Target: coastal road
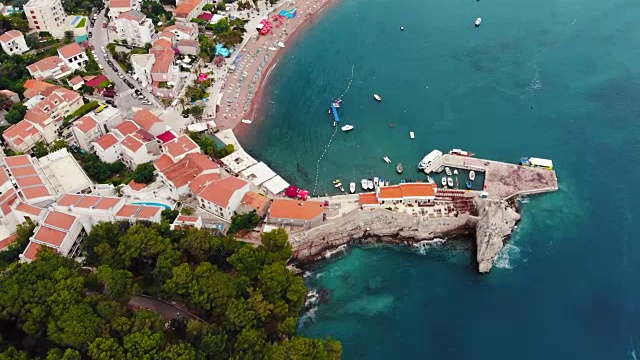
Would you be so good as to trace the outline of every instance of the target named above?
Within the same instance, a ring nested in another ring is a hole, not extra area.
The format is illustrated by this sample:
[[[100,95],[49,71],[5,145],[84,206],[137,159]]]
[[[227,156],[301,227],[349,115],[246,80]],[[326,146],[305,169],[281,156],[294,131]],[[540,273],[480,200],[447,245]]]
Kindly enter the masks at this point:
[[[185,318],[202,321],[206,323],[206,321],[187,311],[170,304],[148,296],[133,296],[129,302],[128,305],[132,307],[149,309],[157,312],[163,315],[166,319]]]
[[[134,108],[165,108],[151,93],[140,87],[138,82],[130,78],[123,69],[121,69],[117,62],[113,60],[108,52],[106,56],[102,53],[101,48],[106,46],[109,42],[109,35],[108,29],[102,27],[107,20],[104,11],[102,11],[95,22],[95,26],[91,29],[93,37],[89,39],[89,44],[94,46],[94,52],[96,59],[103,67],[103,73],[115,84],[118,94],[127,92],[131,89],[118,76],[107,63],[107,59],[111,59],[114,64],[118,69],[120,74],[124,74],[129,81],[148,98],[152,105],[144,105],[137,99],[131,96],[118,96],[114,99],[117,106],[124,111]]]

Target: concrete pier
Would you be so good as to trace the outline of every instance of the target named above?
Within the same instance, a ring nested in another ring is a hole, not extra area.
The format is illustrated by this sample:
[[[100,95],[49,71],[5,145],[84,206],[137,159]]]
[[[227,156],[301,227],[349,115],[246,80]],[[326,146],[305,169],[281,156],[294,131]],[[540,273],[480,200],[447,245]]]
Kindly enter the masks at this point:
[[[483,159],[448,154],[444,154],[424,169],[425,173],[429,174],[434,172],[442,166],[476,171],[485,173],[485,190],[488,194],[489,198],[500,200],[508,200],[516,197],[555,191],[558,189],[558,183],[555,171],[539,168],[530,167]]]

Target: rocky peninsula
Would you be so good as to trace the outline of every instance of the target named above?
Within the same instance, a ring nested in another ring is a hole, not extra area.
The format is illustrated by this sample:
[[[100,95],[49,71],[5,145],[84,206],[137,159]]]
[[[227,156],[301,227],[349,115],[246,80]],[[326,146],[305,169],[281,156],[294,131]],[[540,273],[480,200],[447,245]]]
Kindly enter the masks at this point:
[[[302,263],[315,261],[326,257],[327,252],[355,241],[380,242],[411,245],[423,241],[438,238],[445,239],[462,235],[475,235],[476,239],[478,272],[485,273],[490,271],[495,259],[520,218],[517,203],[498,200],[475,198],[475,203],[477,211],[473,214],[462,214],[455,216],[434,219],[414,216],[403,212],[398,212],[380,208],[354,210],[343,216],[328,220],[321,225],[314,228],[294,231],[290,232],[290,240],[293,246],[295,258]]]

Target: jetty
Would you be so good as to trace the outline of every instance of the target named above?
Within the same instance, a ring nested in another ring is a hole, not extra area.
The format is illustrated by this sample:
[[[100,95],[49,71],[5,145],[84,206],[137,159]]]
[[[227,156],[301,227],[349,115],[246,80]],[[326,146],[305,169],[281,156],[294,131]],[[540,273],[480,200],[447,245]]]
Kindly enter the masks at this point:
[[[334,120],[336,124],[339,124],[340,121],[338,113],[336,106],[332,103],[331,107],[332,115],[333,113]]]

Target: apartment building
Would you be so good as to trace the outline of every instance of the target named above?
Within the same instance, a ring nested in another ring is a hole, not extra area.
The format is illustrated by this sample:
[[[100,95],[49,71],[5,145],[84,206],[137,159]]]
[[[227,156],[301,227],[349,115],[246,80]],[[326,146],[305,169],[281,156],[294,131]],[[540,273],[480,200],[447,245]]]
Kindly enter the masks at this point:
[[[110,21],[112,22],[116,20],[120,14],[132,10],[140,10],[140,2],[133,0],[109,0],[108,3],[109,11],[108,16]]]
[[[115,20],[116,32],[118,38],[122,40],[126,40],[128,44],[138,46],[143,46],[148,43],[152,43],[157,36],[152,21],[139,11],[135,10],[130,10],[120,14]]]
[[[27,69],[32,77],[37,80],[58,79],[65,77],[73,73],[73,71],[59,56],[49,56],[37,62],[27,66]]]
[[[23,8],[25,14],[31,28],[41,32],[48,32],[53,36],[57,38],[64,38],[64,33],[67,28],[66,24],[67,16],[64,11],[61,0],[30,0]]]
[[[21,54],[29,50],[25,40],[24,35],[20,31],[14,30],[10,30],[1,35],[0,36],[0,45],[5,53],[8,55]]]
[[[187,22],[189,23],[179,23],[166,27],[163,32],[170,32],[174,34],[176,41],[185,40],[198,40],[199,31],[197,25],[194,23]]]
[[[122,114],[117,108],[107,107],[98,113],[93,112],[75,121],[72,127],[72,134],[77,145],[83,150],[91,152],[94,150],[92,144],[95,141],[99,138],[105,135],[113,128],[121,123],[122,123]]]
[[[65,65],[73,71],[78,70],[84,68],[88,61],[88,57],[84,50],[77,43],[73,42],[58,49],[58,55]]]
[[[177,162],[173,162],[169,156],[164,154],[157,159],[154,163],[158,176],[159,181],[168,186],[171,192],[170,197],[177,200],[190,194],[189,186],[194,180],[197,177],[204,174],[212,174],[219,177],[220,167],[207,156],[199,153],[189,153]]]

